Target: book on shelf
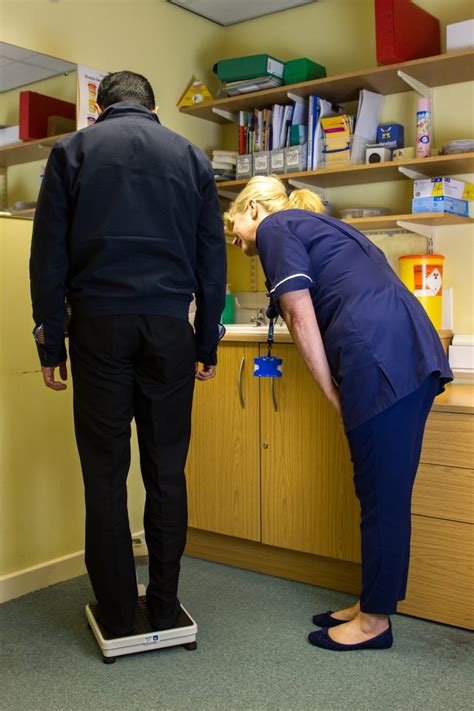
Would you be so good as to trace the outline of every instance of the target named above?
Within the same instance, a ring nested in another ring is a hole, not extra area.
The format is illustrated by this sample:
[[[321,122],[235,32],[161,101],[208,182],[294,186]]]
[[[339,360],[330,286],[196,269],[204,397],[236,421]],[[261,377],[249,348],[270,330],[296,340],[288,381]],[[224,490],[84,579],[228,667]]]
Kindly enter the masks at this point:
[[[285,105],[276,104],[269,108],[239,112],[239,131],[238,136],[239,154],[242,155],[278,149],[296,145],[305,145],[307,138],[307,105],[304,99]]]
[[[272,75],[269,75],[256,78],[230,82],[222,82],[220,88],[219,93],[223,95],[232,96],[259,91],[280,86],[283,84],[282,78]]]

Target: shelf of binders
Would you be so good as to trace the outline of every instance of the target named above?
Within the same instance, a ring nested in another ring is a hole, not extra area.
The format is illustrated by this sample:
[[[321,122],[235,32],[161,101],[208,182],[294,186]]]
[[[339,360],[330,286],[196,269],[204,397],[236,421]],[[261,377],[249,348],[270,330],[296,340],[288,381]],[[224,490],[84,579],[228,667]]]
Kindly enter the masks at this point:
[[[474,172],[474,152],[462,154],[455,154],[419,159],[413,159],[402,161],[394,161],[372,164],[346,165],[339,167],[324,168],[314,171],[280,174],[279,176],[284,182],[293,179],[322,188],[329,188],[377,182],[384,182],[400,180],[406,180],[406,176],[398,169],[402,167],[415,171],[428,177],[450,176]],[[218,189],[238,193],[245,185],[249,179],[218,182]]]
[[[46,160],[50,149],[55,142],[65,137],[70,134],[61,134],[61,135],[45,137],[37,140],[19,143],[11,145],[0,146],[0,167],[9,167],[13,166],[41,160]]]
[[[188,107],[180,107],[180,112],[217,123],[226,123],[229,119],[213,110],[236,114],[240,111],[269,107],[276,103],[283,103],[288,100],[288,92],[304,97],[317,94],[334,102],[340,103],[357,100],[361,89],[367,89],[385,95],[412,91],[411,87],[398,75],[400,71],[429,87],[434,87],[474,80],[474,50],[469,49],[401,63],[348,73],[311,81],[225,98]]]

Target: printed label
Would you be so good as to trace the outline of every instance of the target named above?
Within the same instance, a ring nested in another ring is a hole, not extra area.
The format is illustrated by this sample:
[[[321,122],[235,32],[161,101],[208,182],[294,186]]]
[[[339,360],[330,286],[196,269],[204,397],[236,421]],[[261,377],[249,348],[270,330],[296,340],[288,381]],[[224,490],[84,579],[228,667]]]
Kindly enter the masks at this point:
[[[442,292],[442,265],[433,264],[429,265],[414,265],[414,294],[419,297],[424,296],[441,296]]]

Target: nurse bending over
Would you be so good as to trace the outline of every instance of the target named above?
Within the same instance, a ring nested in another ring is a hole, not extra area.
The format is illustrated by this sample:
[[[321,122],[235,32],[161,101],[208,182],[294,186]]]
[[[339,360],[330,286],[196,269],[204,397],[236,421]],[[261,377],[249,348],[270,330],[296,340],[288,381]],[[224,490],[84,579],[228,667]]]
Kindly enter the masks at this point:
[[[417,299],[407,290],[388,263],[383,253],[355,228],[325,215],[321,200],[309,190],[294,190],[288,198],[284,184],[275,176],[257,176],[251,179],[225,215],[226,228],[247,256],[259,255],[273,303],[286,322],[294,341],[319,387],[342,417],[354,468],[355,491],[361,506],[362,589],[359,602],[349,609],[315,615],[312,622],[323,629],[310,633],[308,641],[319,647],[341,651],[391,647],[393,642],[390,615],[396,612],[398,601],[405,598],[409,560],[411,525],[411,499],[426,420],[434,399],[453,377],[437,333]]]

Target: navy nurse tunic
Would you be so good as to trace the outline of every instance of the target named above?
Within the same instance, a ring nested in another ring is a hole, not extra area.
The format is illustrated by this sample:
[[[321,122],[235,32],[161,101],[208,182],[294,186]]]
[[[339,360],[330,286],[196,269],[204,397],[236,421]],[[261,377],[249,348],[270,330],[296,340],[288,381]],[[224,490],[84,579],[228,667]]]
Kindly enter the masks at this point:
[[[444,390],[444,384],[452,379],[452,374],[438,335],[422,306],[403,284],[388,263],[383,252],[353,227],[328,216],[298,209],[292,209],[270,215],[261,222],[257,230],[257,249],[267,280],[267,286],[274,303],[281,314],[278,301],[283,294],[294,290],[309,289],[331,371],[339,387],[345,430],[349,432],[417,389],[430,374],[438,372],[440,379],[439,393]]]

